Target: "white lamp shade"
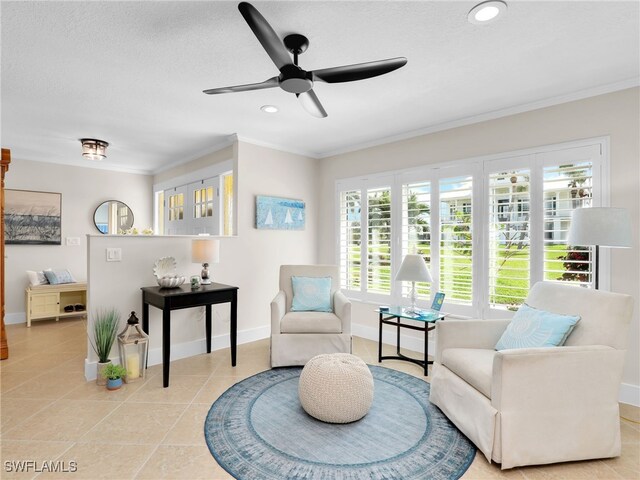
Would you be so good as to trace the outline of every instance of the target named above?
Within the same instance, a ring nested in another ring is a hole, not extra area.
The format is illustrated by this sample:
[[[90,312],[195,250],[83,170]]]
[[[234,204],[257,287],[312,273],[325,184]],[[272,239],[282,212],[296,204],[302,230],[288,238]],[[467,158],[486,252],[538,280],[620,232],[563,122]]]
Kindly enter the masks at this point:
[[[631,221],[629,211],[623,208],[604,207],[576,208],[572,214],[571,224],[567,241],[569,245],[587,246],[624,247],[632,247]]]
[[[216,239],[194,239],[192,242],[192,262],[197,263],[219,263],[219,241]]]
[[[416,254],[407,254],[404,258],[400,268],[395,279],[397,281],[406,281],[425,282],[432,283],[432,278],[422,255]]]

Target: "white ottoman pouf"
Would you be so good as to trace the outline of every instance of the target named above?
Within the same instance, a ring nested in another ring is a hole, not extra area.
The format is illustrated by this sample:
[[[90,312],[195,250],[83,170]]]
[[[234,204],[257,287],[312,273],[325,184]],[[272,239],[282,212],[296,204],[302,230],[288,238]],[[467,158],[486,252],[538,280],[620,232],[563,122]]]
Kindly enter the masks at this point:
[[[300,375],[298,392],[303,409],[310,415],[319,420],[331,423],[349,423],[360,419],[366,415],[373,403],[374,384],[372,375],[366,363],[356,356],[345,353],[334,353],[315,356],[307,362]]]

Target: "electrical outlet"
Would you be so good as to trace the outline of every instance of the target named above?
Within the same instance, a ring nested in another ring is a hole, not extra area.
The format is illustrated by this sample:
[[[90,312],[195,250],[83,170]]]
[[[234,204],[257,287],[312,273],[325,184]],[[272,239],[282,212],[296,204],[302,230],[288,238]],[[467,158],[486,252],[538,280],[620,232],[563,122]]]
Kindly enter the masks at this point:
[[[120,262],[122,259],[122,253],[121,248],[107,248],[106,251],[106,261],[109,262]]]
[[[66,237],[66,245],[69,246],[80,246],[81,241],[80,237]]]

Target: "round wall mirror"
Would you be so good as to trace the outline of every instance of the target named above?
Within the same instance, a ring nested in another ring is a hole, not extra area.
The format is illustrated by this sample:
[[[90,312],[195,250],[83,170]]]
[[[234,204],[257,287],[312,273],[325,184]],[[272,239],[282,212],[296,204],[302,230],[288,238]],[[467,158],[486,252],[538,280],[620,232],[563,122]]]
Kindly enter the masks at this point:
[[[99,232],[106,234],[121,234],[125,230],[132,228],[134,221],[134,216],[132,211],[129,206],[122,202],[117,200],[110,200],[104,202],[97,207],[94,213],[94,223]]]

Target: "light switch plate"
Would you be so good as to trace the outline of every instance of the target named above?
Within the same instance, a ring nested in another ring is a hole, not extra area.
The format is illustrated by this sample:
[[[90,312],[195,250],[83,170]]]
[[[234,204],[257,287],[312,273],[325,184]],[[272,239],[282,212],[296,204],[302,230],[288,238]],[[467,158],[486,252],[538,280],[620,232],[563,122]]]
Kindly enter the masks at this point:
[[[121,248],[107,248],[106,251],[106,261],[109,262],[120,262],[122,259],[122,255]]]
[[[69,246],[80,246],[81,239],[79,238],[81,237],[66,237],[66,245]]]

